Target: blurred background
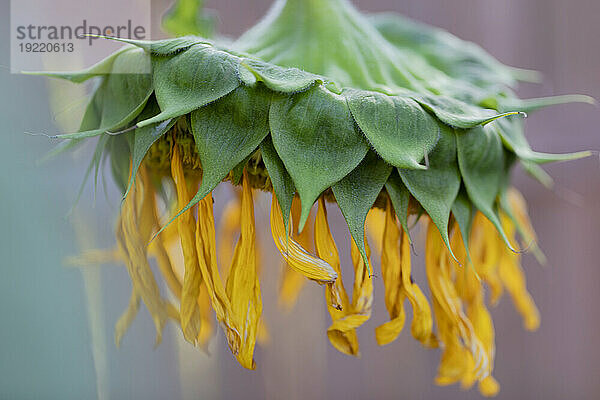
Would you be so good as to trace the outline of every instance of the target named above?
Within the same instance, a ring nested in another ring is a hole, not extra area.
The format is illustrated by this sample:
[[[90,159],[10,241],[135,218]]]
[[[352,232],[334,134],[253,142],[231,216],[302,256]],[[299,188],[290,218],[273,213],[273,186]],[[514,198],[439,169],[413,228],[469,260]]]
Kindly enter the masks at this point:
[[[268,231],[259,233],[264,250],[263,293],[266,320],[271,336],[269,346],[256,349],[257,371],[244,371],[230,354],[220,334],[211,343],[209,356],[183,342],[175,326],[167,326],[162,345],[154,350],[154,331],[151,319],[143,307],[119,349],[114,346],[113,327],[129,300],[130,282],[122,265],[79,270],[63,266],[65,257],[78,253],[81,247],[110,247],[113,243],[113,223],[118,211],[119,195],[108,178],[105,198],[100,184],[96,199],[89,184],[71,218],[65,218],[75,200],[92,147],[39,166],[36,162],[54,145],[49,139],[23,134],[27,132],[55,132],[80,114],[85,101],[84,92],[40,78],[9,74],[9,1],[0,0],[0,212],[0,399],[235,399],[340,399],[480,399],[476,389],[465,393],[457,387],[438,387],[433,384],[440,351],[422,349],[405,328],[399,339],[386,347],[377,347],[372,330],[386,319],[381,278],[375,281],[376,300],[373,318],[359,330],[362,357],[359,361],[340,354],[329,345],[325,333],[330,320],[323,304],[323,288],[308,284],[295,308],[286,314],[277,307],[277,291],[281,268]],[[525,333],[508,297],[492,310],[497,336],[496,377],[502,386],[498,399],[591,399],[600,397],[600,347],[597,343],[600,326],[600,164],[597,156],[578,161],[547,166],[546,170],[556,179],[557,189],[552,193],[517,170],[513,181],[528,200],[531,217],[550,263],[542,268],[531,255],[523,258],[530,290],[543,316],[539,332]],[[460,0],[354,0],[358,8],[369,12],[394,11],[443,28],[462,38],[476,42],[506,64],[539,70],[545,75],[542,85],[523,84],[519,91],[522,98],[581,92],[600,99],[599,1],[595,0],[506,0],[502,1]],[[537,112],[527,119],[527,135],[535,150],[556,152],[600,149],[600,114],[596,106],[566,105]],[[267,10],[270,0],[219,0],[206,3],[220,13],[219,31],[235,37],[254,24]],[[341,252],[350,252],[340,212],[331,212]],[[153,0],[154,38],[162,37],[159,20],[171,1]],[[267,218],[268,203],[264,197],[257,204],[257,218]],[[228,189],[220,188],[215,196],[229,197]],[[422,281],[422,265],[417,262],[417,279]]]

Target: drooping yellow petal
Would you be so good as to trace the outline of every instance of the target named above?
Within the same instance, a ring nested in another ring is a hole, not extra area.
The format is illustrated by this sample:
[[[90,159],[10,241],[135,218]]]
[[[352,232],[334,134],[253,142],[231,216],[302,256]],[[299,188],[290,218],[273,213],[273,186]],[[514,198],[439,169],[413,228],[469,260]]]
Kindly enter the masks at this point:
[[[516,219],[521,227],[522,231],[521,233],[525,242],[523,243],[525,247],[530,247],[537,260],[543,265],[547,262],[546,258],[537,243],[537,236],[529,217],[526,202],[524,198],[520,192],[514,188],[510,187],[507,193],[508,201]]]
[[[258,330],[256,340],[259,345],[264,346],[268,345],[271,341],[271,337],[269,331],[269,329],[264,319],[265,318],[261,318],[259,322]]]
[[[328,337],[333,346],[339,351],[345,354],[359,356],[359,350],[358,339],[354,329],[346,330],[342,331],[335,328],[335,322],[344,318],[346,314],[351,310],[349,299],[342,280],[338,249],[333,238],[328,223],[325,201],[322,196],[319,200],[317,214],[315,219],[314,232],[315,247],[317,255],[331,266],[338,275],[338,277],[334,283],[328,284],[325,292],[328,308],[333,324],[328,330]]]
[[[499,268],[499,276],[510,295],[516,308],[523,318],[523,324],[526,329],[531,331],[535,330],[539,327],[540,321],[539,312],[532,298],[528,292],[526,286],[526,279],[520,265],[520,255],[506,249],[501,256]],[[501,216],[504,230],[509,238],[514,237],[515,228],[509,218],[504,215]]]
[[[351,253],[354,267],[355,275],[354,287],[352,301],[348,307],[342,310],[344,314],[342,318],[338,318],[334,320],[328,330],[329,337],[336,341],[336,345],[340,347],[342,352],[359,356],[358,349],[358,343],[354,344],[340,339],[346,332],[353,332],[370,318],[372,309],[373,297],[373,284],[366,265],[353,239]],[[366,239],[365,242],[365,248],[369,257],[371,252]]]
[[[410,240],[407,232],[402,232],[401,263],[402,293],[405,294],[411,304],[413,312],[413,320],[411,326],[411,332],[413,337],[427,347],[437,347],[437,340],[432,332],[433,322],[430,306],[425,296],[419,286],[412,280],[411,261],[411,253]]]
[[[378,208],[373,208],[370,212],[366,221],[366,227],[367,233],[373,244],[374,248],[377,253],[381,253],[383,244],[384,236],[384,232],[386,220],[386,212]]]
[[[193,207],[178,217],[176,222],[183,252],[185,269],[181,298],[180,312],[181,316],[181,326],[185,339],[192,344],[196,344],[200,333],[202,320],[199,302],[202,279],[195,243],[195,235],[194,210],[197,207]],[[187,205],[191,199],[188,190],[179,154],[178,146],[174,146],[172,151],[171,168],[171,173],[177,192],[178,204],[178,208],[181,209]]]
[[[489,220],[481,213],[477,212],[474,218],[470,241],[471,258],[473,265],[481,278],[489,287],[491,292],[491,304],[496,304],[502,295],[503,291],[503,286],[498,274],[498,267],[500,259],[500,254],[505,250],[505,246],[504,242],[497,240],[498,236],[497,230]],[[460,246],[454,246],[460,250]]]
[[[401,238],[400,231],[396,223],[396,218],[390,201],[388,200],[386,206],[383,235],[382,236],[381,265],[382,275],[385,291],[385,303],[390,317],[390,321],[376,328],[375,332],[377,341],[379,345],[385,345],[395,340],[403,328],[406,317],[403,302],[404,304],[405,294],[402,290],[401,265]]]
[[[488,397],[492,397],[497,395],[500,389],[500,387],[498,383],[492,376],[488,376],[479,382],[479,390],[482,395]]]
[[[200,330],[197,337],[197,345],[204,350],[205,353],[208,354],[208,345],[211,339],[214,335],[216,331],[214,321],[213,314],[212,316],[213,311],[211,307],[210,297],[207,288],[203,285],[201,287],[198,302],[200,313]]]
[[[113,249],[97,250],[96,249],[86,250],[76,256],[72,256],[65,259],[65,265],[72,267],[80,267],[95,266],[103,264],[119,263],[123,261],[122,256],[117,247]]]
[[[160,296],[160,291],[148,262],[147,255],[147,242],[151,232],[148,228],[142,228],[139,222],[140,212],[145,207],[142,180],[138,180],[134,189],[125,200],[122,205],[121,214],[117,226],[116,235],[119,251],[123,254],[133,287],[132,300],[129,308],[122,320],[123,321],[119,326],[126,327],[131,321],[137,307],[132,305],[137,301],[133,297],[140,296],[150,313],[154,322],[157,334],[156,343],[160,343],[162,336],[162,329],[168,317],[167,304]]]
[[[483,275],[482,267],[472,265],[467,259],[462,237],[460,230],[455,229],[451,239],[453,248],[457,249],[455,254],[461,262],[465,263],[465,267],[455,266],[454,270],[455,280],[455,288],[461,299],[466,311],[466,315],[473,328],[476,337],[481,344],[488,360],[486,369],[478,377],[476,371],[470,370],[463,375],[461,384],[465,388],[469,388],[479,379],[485,377],[490,377],[493,370],[493,366],[495,355],[495,337],[493,323],[490,315],[485,303],[485,296],[482,283],[477,272],[480,271]],[[485,239],[488,241],[493,240],[500,244],[499,236],[495,231],[493,237]],[[491,394],[491,386],[487,383],[482,385],[487,392]],[[495,266],[487,266],[487,272]]]
[[[163,236],[159,236],[149,244],[149,253],[156,258],[158,267],[170,290],[177,299],[181,298],[182,287],[181,283],[175,274],[167,252],[165,239]],[[149,176],[144,169],[140,169],[140,176],[146,189],[144,202],[148,205],[143,208],[141,218],[146,220],[148,235],[153,232],[158,231],[160,224],[155,195],[154,191],[150,190],[152,183]]]
[[[454,285],[451,263],[451,258],[435,226],[430,224],[427,232],[426,255],[426,270],[432,296],[439,339],[444,346],[436,383],[441,384],[449,384],[467,378],[472,374],[478,379],[484,378],[489,370],[489,361],[483,345],[476,335],[472,325],[463,310],[463,305]]]
[[[283,309],[287,311],[291,311],[297,301],[299,295],[306,282],[306,278],[301,274],[292,268],[285,265],[279,293],[279,302]],[[310,221],[312,217],[312,210],[309,216],[303,232],[297,233],[301,212],[301,205],[299,197],[295,196],[293,201],[291,211],[292,216],[291,221],[292,230],[291,237],[309,254],[312,250],[313,234]]]
[[[238,354],[241,342],[239,330],[235,323],[235,317],[218,268],[216,253],[216,243],[214,223],[213,202],[212,194],[209,194],[198,203],[198,213],[196,229],[196,247],[198,255],[198,261],[202,274],[204,285],[211,302],[216,315],[217,320],[223,327],[228,344],[233,354]]]
[[[352,306],[354,313],[370,316],[372,310],[373,298],[373,281],[369,274],[368,267],[363,259],[357,246],[353,239],[351,242],[351,257],[353,262],[355,273]],[[365,246],[367,257],[370,258],[371,254],[370,248],[365,237]]]
[[[131,325],[137,314],[139,310],[140,302],[140,297],[135,290],[132,290],[129,303],[127,308],[121,316],[117,322],[115,326],[115,343],[117,347],[120,347],[121,341],[124,335],[127,331]]]
[[[235,197],[228,202],[223,211],[221,216],[218,237],[218,260],[222,276],[226,278],[229,272],[229,269],[233,255],[234,246],[239,235],[241,212],[241,205],[239,192],[236,189],[235,193]]]
[[[433,325],[431,311],[428,301],[417,284],[413,282],[411,275],[411,265],[410,242],[407,234],[398,225],[391,202],[388,200],[386,206],[382,250],[382,273],[386,293],[385,297],[386,305],[391,320],[376,329],[376,338],[379,344],[383,345],[395,340],[403,328],[406,316],[403,303],[405,298],[409,300],[413,309],[413,319],[411,327],[411,334],[424,345],[428,347],[434,347],[438,344],[432,331]]]
[[[292,238],[286,234],[283,218],[280,207],[274,194],[273,195],[271,210],[271,231],[276,246],[289,266],[309,279],[313,280],[321,284],[332,283],[337,279],[337,274],[333,268],[327,263],[321,259],[313,256],[304,249]]]
[[[243,186],[240,237],[235,249],[226,287],[226,291],[231,303],[232,310],[241,335],[242,342],[237,357],[242,366],[249,369],[255,369],[255,363],[253,357],[260,319],[262,312],[262,302],[256,264],[255,233],[254,212],[252,196],[252,192],[248,182],[247,171],[243,173]]]

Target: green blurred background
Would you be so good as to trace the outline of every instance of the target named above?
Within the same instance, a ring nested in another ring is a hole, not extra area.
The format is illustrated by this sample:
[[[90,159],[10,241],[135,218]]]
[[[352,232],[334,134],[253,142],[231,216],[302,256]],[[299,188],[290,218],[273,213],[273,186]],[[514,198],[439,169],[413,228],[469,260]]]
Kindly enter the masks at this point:
[[[35,164],[54,144],[48,139],[24,134],[28,132],[57,132],[59,122],[70,124],[86,101],[82,94],[63,85],[57,87],[40,78],[9,74],[9,1],[0,1],[0,209],[0,399],[234,399],[315,399],[326,398],[479,399],[477,391],[463,392],[456,387],[442,388],[432,385],[440,352],[423,350],[405,331],[395,343],[382,348],[376,346],[372,329],[384,320],[382,281],[376,281],[375,315],[360,331],[362,359],[354,360],[335,352],[327,342],[325,332],[328,322],[319,286],[308,285],[291,315],[278,311],[276,293],[280,269],[278,259],[267,254],[263,290],[266,317],[272,337],[270,346],[257,350],[257,372],[242,371],[230,355],[220,335],[212,344],[210,357],[182,343],[179,332],[169,325],[161,346],[154,350],[153,324],[143,307],[119,350],[114,347],[113,326],[129,299],[130,282],[123,267],[110,266],[82,271],[65,267],[62,260],[80,250],[80,244],[110,247],[119,197],[109,178],[106,199],[101,187],[94,202],[93,188],[88,185],[72,218],[65,218],[75,198],[91,153],[90,147],[42,165]],[[553,194],[517,170],[514,182],[528,200],[532,219],[540,237],[540,243],[550,261],[548,267],[540,267],[530,255],[523,258],[530,289],[542,313],[542,325],[538,333],[525,332],[507,297],[492,311],[497,333],[496,377],[502,385],[499,399],[591,399],[600,397],[600,347],[597,342],[600,325],[600,165],[597,157],[547,167],[555,178],[559,189]],[[396,11],[442,27],[463,38],[480,44],[506,64],[540,70],[545,76],[544,85],[523,85],[519,93],[524,97],[581,92],[600,99],[600,24],[600,3],[596,0],[509,0],[498,2],[475,0],[361,0],[354,3],[365,11]],[[600,148],[600,115],[596,106],[568,105],[537,112],[527,120],[528,137],[536,150],[561,152]],[[221,31],[235,37],[253,24],[268,9],[269,0],[225,0],[208,2],[208,6],[219,11]],[[161,37],[159,20],[170,1],[153,1],[154,38]],[[268,231],[260,233],[266,254],[274,253]],[[340,213],[331,213],[338,234],[345,234]],[[257,205],[258,218],[265,218],[267,206],[262,201]],[[74,223],[86,234],[75,235]],[[217,194],[224,199],[229,193],[223,189]]]

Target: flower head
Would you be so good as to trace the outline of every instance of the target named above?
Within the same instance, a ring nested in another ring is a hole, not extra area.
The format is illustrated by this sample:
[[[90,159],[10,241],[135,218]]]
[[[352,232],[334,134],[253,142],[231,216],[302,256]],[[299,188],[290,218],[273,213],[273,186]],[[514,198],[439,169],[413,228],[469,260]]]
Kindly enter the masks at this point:
[[[124,260],[133,284],[130,306],[116,325],[117,344],[136,314],[141,299],[154,319],[158,338],[167,319],[176,320],[187,340],[203,348],[214,332],[211,308],[241,366],[254,369],[254,344],[266,333],[261,321],[260,261],[253,207],[253,191],[272,192],[270,224],[273,240],[289,268],[282,283],[281,302],[290,308],[306,278],[324,286],[327,307],[333,322],[326,333],[332,345],[345,354],[360,355],[356,330],[372,316],[374,272],[383,279],[389,321],[375,329],[376,342],[386,346],[397,338],[406,323],[405,305],[412,307],[411,335],[427,348],[440,347],[442,355],[436,383],[443,385],[459,382],[466,388],[478,383],[483,395],[495,395],[499,386],[492,376],[495,355],[494,330],[483,287],[489,288],[493,304],[506,289],[529,330],[538,328],[540,315],[526,289],[516,232],[526,245],[535,240],[522,197],[509,185],[509,172],[517,162],[547,183],[538,164],[587,156],[587,152],[557,155],[534,152],[524,138],[522,113],[560,101],[589,101],[586,97],[519,100],[510,88],[528,73],[500,64],[477,46],[430,27],[393,15],[363,16],[345,0],[280,0],[262,21],[229,46],[193,36],[151,42],[120,39],[128,45],[105,60],[85,71],[52,75],[80,82],[96,77],[100,81],[85,114],[80,132],[58,136],[74,144],[98,135],[97,150],[90,170],[108,155],[116,181],[122,186],[124,200],[116,231],[118,250],[109,253]],[[328,225],[327,208],[337,203],[351,231],[354,282],[351,293],[343,282],[338,250]],[[412,277],[410,225],[418,223],[426,230],[426,282],[416,282]],[[242,188],[224,211],[218,243],[213,213],[213,190],[224,180]],[[162,298],[147,260],[155,257],[161,276],[178,302],[177,306]],[[150,74],[118,73],[145,67],[150,60]],[[374,254],[381,255],[380,272],[370,263]],[[88,260],[103,258],[91,253]]]

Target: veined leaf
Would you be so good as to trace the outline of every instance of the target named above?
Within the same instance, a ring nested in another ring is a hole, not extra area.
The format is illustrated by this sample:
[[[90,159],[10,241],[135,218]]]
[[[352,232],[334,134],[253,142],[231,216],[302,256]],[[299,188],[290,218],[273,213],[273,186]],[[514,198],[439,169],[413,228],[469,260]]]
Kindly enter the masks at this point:
[[[286,68],[256,60],[250,59],[244,59],[240,62],[239,69],[240,78],[246,85],[251,85],[258,81],[262,82],[271,90],[283,93],[293,93],[300,92],[307,89],[319,80],[323,81],[325,79],[314,74],[306,72],[296,68]]]
[[[374,151],[370,150],[360,164],[349,174],[331,187],[341,211],[348,225],[352,236],[370,273],[371,273],[370,265],[365,246],[365,230],[364,226],[367,215],[389,177],[393,167],[380,158]]]
[[[443,240],[450,252],[454,256],[450,247],[448,233],[448,226],[451,209],[459,191],[461,179],[456,156],[456,142],[453,128],[442,126],[440,130],[441,135],[438,144],[429,157],[429,170],[414,170],[398,169],[401,178],[410,192],[425,210],[439,230]]]
[[[407,97],[391,96],[375,92],[356,90],[345,90],[344,95],[348,100],[348,104],[354,118],[364,134],[380,156],[389,163],[394,166],[407,169],[424,169],[427,168],[419,163],[434,148],[439,138],[439,128],[436,120],[425,111],[413,100]]]
[[[354,169],[364,157],[369,147],[367,141],[355,128],[351,114],[344,97],[332,93],[320,86],[317,86],[308,91],[291,96],[274,98],[270,112],[270,125],[273,144],[292,178],[299,194],[302,204],[302,212],[299,227],[302,231],[312,206],[322,192],[340,180]]]
[[[260,146],[262,157],[270,178],[273,188],[275,194],[279,203],[282,213],[286,232],[289,232],[289,219],[295,191],[295,187],[291,177],[285,168],[283,162],[277,153],[273,145],[271,137],[267,136]]]
[[[458,194],[452,207],[452,213],[460,230],[467,255],[470,261],[469,240],[470,234],[475,213],[473,206],[463,186]]]
[[[456,138],[459,166],[468,195],[475,207],[485,215],[496,228],[509,248],[514,250],[501,225],[496,209],[496,203],[505,173],[505,163],[502,145],[500,138],[492,127],[478,127],[465,131],[456,132]]]
[[[62,139],[78,139],[97,136],[106,132],[116,130],[123,127],[135,119],[144,108],[153,90],[151,74],[141,73],[131,73],[131,71],[147,71],[149,59],[142,49],[131,49],[121,53],[112,61],[112,72],[104,77],[93,96],[100,116],[100,123],[98,127],[93,129],[70,134],[57,135]]]
[[[138,123],[140,127],[163,121],[189,113],[217,100],[230,93],[240,85],[237,75],[237,58],[210,46],[200,45],[195,45],[181,53],[166,57],[153,57],[153,75],[156,97],[162,112],[154,117]]]
[[[191,118],[192,131],[202,166],[202,182],[197,193],[187,206],[179,212],[178,216],[209,194],[227,175],[230,171],[256,149],[269,133],[268,118],[270,95],[268,91],[249,88],[244,86],[240,86],[230,94],[220,100],[192,113]]]

